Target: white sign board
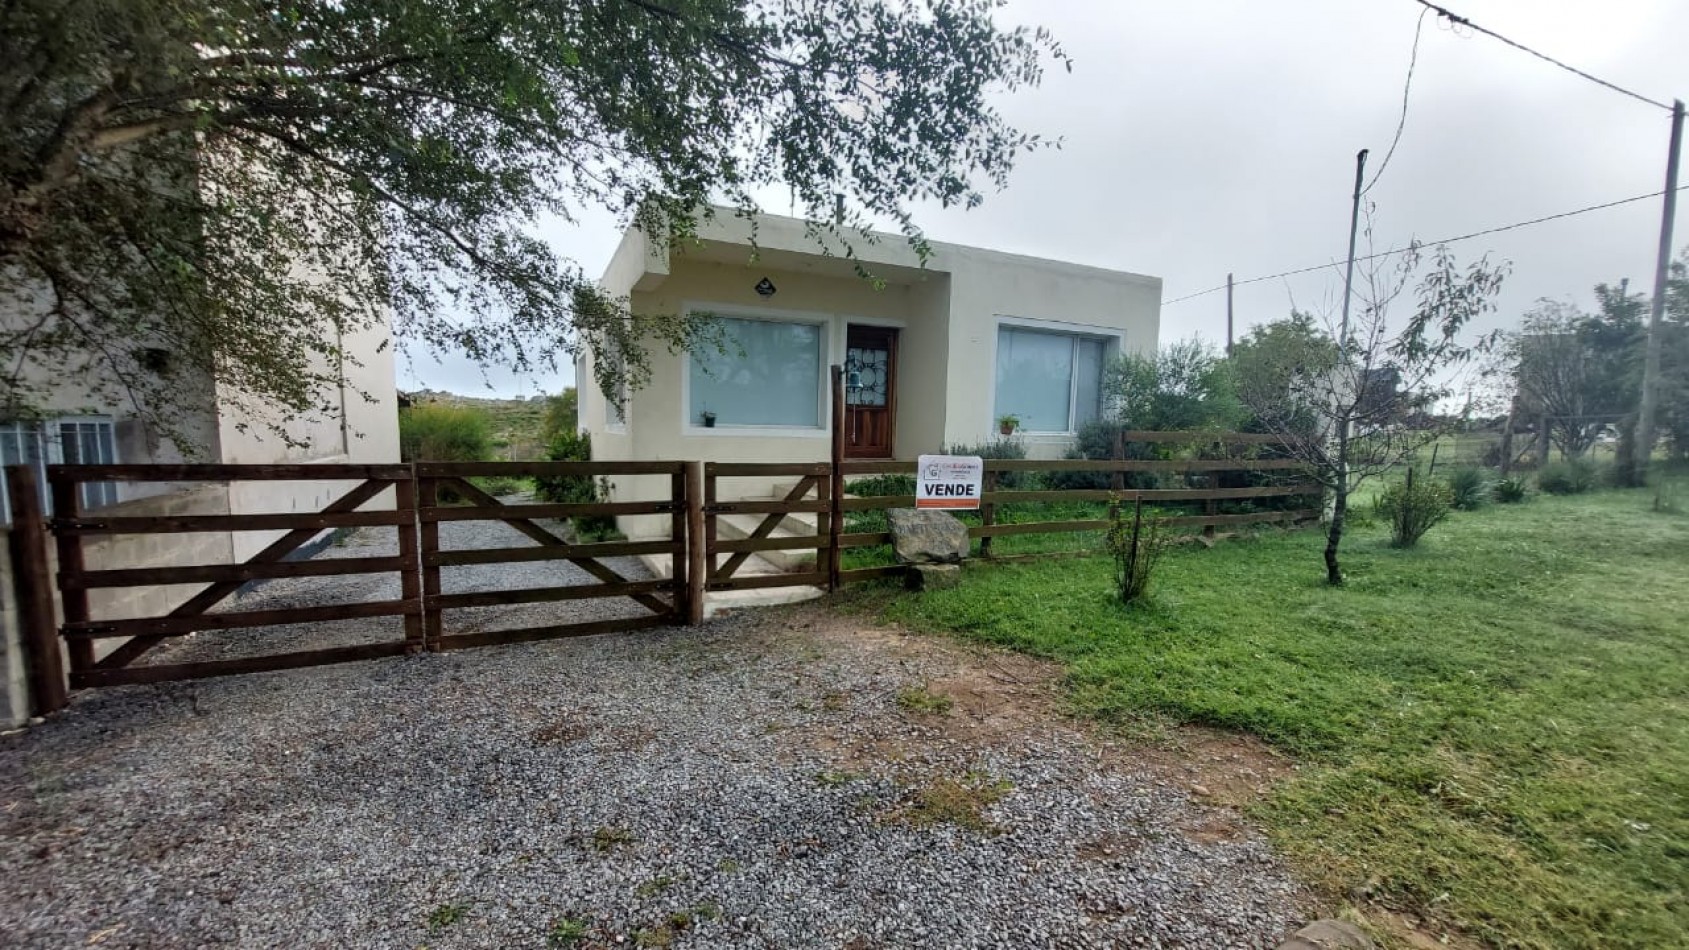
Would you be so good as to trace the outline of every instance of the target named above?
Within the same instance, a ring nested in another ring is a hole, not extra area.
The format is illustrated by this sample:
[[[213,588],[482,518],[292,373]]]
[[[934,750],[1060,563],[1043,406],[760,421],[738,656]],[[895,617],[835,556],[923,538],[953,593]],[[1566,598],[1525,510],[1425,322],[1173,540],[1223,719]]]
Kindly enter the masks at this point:
[[[969,456],[921,455],[918,459],[916,497],[916,507],[923,509],[978,509],[981,501],[984,465],[981,457]]]

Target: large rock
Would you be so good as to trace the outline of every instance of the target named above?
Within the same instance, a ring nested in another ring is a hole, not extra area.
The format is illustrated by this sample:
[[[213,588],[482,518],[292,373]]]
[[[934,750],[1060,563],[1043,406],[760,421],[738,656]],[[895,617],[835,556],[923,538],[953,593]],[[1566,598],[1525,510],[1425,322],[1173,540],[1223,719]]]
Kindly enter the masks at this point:
[[[957,587],[960,582],[961,567],[957,565],[943,564],[916,564],[910,565],[905,575],[905,585],[908,590],[919,592]]]
[[[948,512],[928,509],[890,509],[888,514],[895,553],[901,564],[959,564],[969,552],[969,541],[966,526]]]
[[[1352,924],[1337,920],[1326,919],[1313,921],[1279,946],[1278,950],[1373,950],[1375,944],[1365,934]]]

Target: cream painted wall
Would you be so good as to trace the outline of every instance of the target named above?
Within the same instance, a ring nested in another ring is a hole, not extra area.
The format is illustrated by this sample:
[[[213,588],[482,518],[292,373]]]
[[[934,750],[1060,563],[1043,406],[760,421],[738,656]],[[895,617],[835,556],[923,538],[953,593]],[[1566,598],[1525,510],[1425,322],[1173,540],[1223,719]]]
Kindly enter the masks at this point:
[[[885,286],[851,275],[849,261],[823,254],[800,220],[775,216],[760,217],[752,249],[748,223],[725,216],[701,225],[698,239],[665,252],[632,230],[624,237],[602,282],[606,292],[626,298],[635,313],[674,313],[714,307],[728,313],[823,320],[828,328],[828,365],[842,361],[846,328],[852,321],[889,323],[900,327],[895,455],[904,459],[951,444],[983,442],[995,437],[996,344],[999,325],[1008,320],[1117,339],[1119,352],[1153,352],[1159,339],[1160,278],[938,243],[924,265],[901,237],[887,234],[853,249]],[[609,428],[604,397],[592,382],[592,356],[585,353],[578,362],[583,426],[593,433],[595,458],[748,461],[823,461],[830,455],[826,431],[755,435],[725,427],[705,429],[687,417],[685,354],[653,353],[653,381],[631,398],[625,428]],[[618,485],[617,499],[654,498],[668,491],[664,480],[623,478]],[[1070,435],[1024,435],[1032,457],[1059,457],[1073,444]],[[625,519],[624,530],[633,535],[666,531],[665,519]],[[775,297],[757,297],[753,286],[765,275],[778,286]],[[767,486],[746,486],[745,498]]]
[[[1053,329],[1119,335],[1121,353],[1152,353],[1157,346],[1161,279],[977,249],[943,246],[935,263],[951,270],[949,362],[945,441],[951,444],[984,442],[996,436],[995,387],[997,333],[1003,319],[1033,321]],[[1023,434],[1031,457],[1058,458],[1073,444],[1070,437]]]

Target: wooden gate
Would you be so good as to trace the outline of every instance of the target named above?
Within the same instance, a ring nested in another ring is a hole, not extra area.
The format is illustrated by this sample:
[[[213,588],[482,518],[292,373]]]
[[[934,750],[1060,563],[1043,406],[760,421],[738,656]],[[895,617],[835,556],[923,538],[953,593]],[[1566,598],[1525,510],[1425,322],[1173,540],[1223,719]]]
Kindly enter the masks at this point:
[[[704,495],[702,509],[705,519],[704,590],[713,592],[799,586],[828,587],[831,541],[833,467],[827,463],[709,463],[703,465]],[[739,574],[755,553],[774,551],[815,551],[815,557],[808,569],[775,573]],[[723,487],[723,480],[742,480],[756,478],[764,485],[794,478],[796,482],[768,497],[741,497],[743,491]],[[761,516],[743,538],[721,539],[720,519],[732,515]],[[792,516],[814,515],[813,529],[801,520],[794,529]]]
[[[291,668],[411,653],[425,648],[414,511],[415,487],[409,465],[117,465],[112,466],[48,466],[63,622],[59,632],[68,645],[70,687],[108,686]],[[351,481],[356,485],[319,511],[253,514],[185,514],[136,516],[80,511],[81,485],[104,482],[158,483],[246,482]],[[386,616],[403,616],[403,636],[389,641],[198,662],[134,665],[138,659],[165,641],[192,633]],[[118,536],[252,531],[285,532],[244,562],[95,570],[87,568],[87,541]],[[269,579],[385,573],[397,574],[401,597],[376,601],[212,613],[211,609],[251,582]],[[91,591],[205,583],[204,588],[161,616],[93,619]],[[396,556],[287,560],[288,556],[329,529],[394,525],[397,535]],[[392,488],[393,505],[375,510],[359,510]],[[100,656],[96,642],[115,639],[127,641]]]
[[[423,599],[429,648],[444,649],[646,629],[656,626],[685,623],[688,617],[686,478],[682,462],[520,462],[512,463],[417,463]],[[507,504],[469,481],[472,476],[520,476],[593,479],[612,476],[655,477],[663,488],[647,492],[649,500],[555,504]],[[445,620],[448,610],[576,601],[600,598],[625,598],[639,609],[633,616],[472,632],[453,632]],[[553,583],[537,586],[443,593],[442,568],[560,562],[575,566],[599,584]],[[565,536],[562,525],[545,526],[541,519],[665,514],[670,525],[667,540],[578,543]],[[468,521],[504,522],[533,544],[493,548],[442,549],[440,525]],[[630,580],[601,559],[642,555],[666,557],[669,575],[652,580]],[[445,497],[458,498],[458,504],[442,504]]]

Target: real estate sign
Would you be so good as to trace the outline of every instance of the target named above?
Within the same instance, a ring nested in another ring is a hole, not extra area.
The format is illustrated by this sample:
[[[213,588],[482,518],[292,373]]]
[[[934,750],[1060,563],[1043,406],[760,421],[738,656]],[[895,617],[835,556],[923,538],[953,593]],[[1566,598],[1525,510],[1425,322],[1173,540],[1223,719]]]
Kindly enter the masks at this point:
[[[978,509],[981,501],[984,465],[981,457],[971,456],[922,455],[918,457],[916,496],[916,508],[957,509]]]

